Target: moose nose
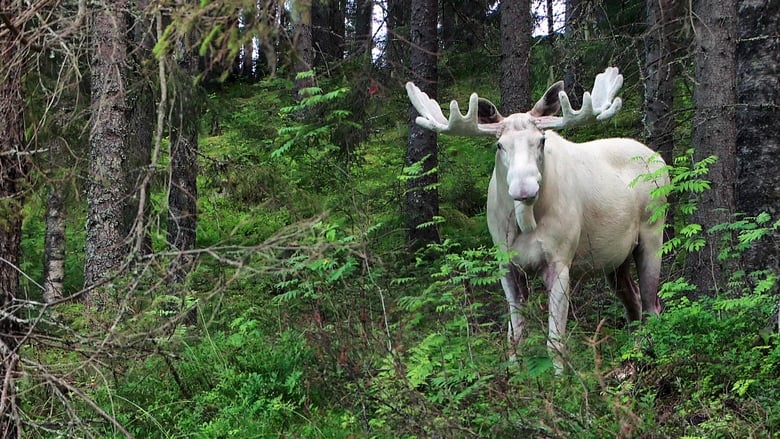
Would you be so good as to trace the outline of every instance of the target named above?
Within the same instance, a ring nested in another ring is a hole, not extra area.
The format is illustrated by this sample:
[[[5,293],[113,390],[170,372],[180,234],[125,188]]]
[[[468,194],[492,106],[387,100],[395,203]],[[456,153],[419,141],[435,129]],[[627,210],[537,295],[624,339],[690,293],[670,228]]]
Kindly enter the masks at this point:
[[[518,181],[512,182],[509,186],[509,194],[512,199],[522,202],[526,204],[531,204],[535,201],[539,191],[539,184],[537,180],[533,178],[525,178]]]

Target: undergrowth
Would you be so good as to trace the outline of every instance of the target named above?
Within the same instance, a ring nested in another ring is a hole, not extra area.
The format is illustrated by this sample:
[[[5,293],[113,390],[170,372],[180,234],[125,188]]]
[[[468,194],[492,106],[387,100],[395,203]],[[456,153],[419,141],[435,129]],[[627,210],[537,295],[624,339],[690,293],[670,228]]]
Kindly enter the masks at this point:
[[[516,362],[508,361],[506,340],[507,309],[498,281],[509,255],[489,246],[484,224],[484,188],[490,172],[491,149],[475,141],[452,141],[442,148],[442,217],[437,220],[445,239],[411,255],[402,243],[401,217],[404,127],[389,127],[358,142],[344,141],[344,132],[364,129],[350,118],[355,91],[322,81],[303,102],[291,102],[292,82],[278,79],[233,88],[210,99],[223,132],[203,139],[198,247],[207,248],[190,275],[184,300],[161,287],[150,298],[145,290],[135,302],[139,315],[119,328],[150,328],[181,309],[167,303],[179,300],[197,308],[197,321],[182,320],[169,332],[154,335],[150,349],[117,366],[94,381],[95,374],[73,374],[105,410],[111,412],[139,438],[197,437],[382,438],[465,437],[605,438],[727,438],[776,437],[780,432],[780,347],[776,328],[765,329],[777,307],[777,273],[735,271],[721,296],[690,299],[691,286],[682,276],[662,285],[663,313],[635,327],[624,327],[618,302],[598,283],[583,283],[574,297],[566,357],[567,373],[556,377],[546,347],[546,296],[537,285],[524,310],[529,330]],[[714,157],[695,164],[689,151],[671,166],[672,183],[657,193],[677,196],[674,236],[662,249],[678,261],[702,246],[708,232],[685,218],[696,206],[689,196],[708,189],[705,174]],[[780,223],[762,214],[753,217],[739,216],[713,230],[725,235],[720,258],[736,260],[747,247],[777,233]],[[25,248],[40,248],[41,223],[25,222]],[[78,356],[46,347],[37,354],[52,362],[75,363]],[[77,305],[59,311],[80,324],[75,333],[92,330]],[[405,121],[406,103],[389,101],[383,111]],[[137,280],[143,288],[163,273],[157,266]],[[47,404],[29,408],[29,417],[45,422]],[[31,385],[26,394],[47,402],[46,391]],[[112,428],[93,422],[101,437],[118,436]],[[69,230],[73,248],[83,243],[83,233]],[[78,259],[70,259],[68,271],[77,271]],[[159,193],[156,212],[165,212]],[[32,255],[23,268],[35,269]]]

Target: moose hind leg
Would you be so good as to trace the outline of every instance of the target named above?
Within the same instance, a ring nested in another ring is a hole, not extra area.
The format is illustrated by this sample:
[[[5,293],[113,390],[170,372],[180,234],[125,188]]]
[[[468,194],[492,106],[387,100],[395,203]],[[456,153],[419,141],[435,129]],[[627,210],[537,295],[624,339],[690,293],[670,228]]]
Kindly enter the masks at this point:
[[[640,296],[640,290],[637,286],[632,277],[631,268],[631,258],[628,258],[613,272],[608,275],[607,279],[617,295],[622,302],[625,308],[627,317],[629,321],[635,321],[641,319],[643,305]]]
[[[509,309],[508,336],[508,340],[510,352],[510,358],[513,362],[516,356],[518,344],[523,340],[524,320],[521,312],[521,308],[528,296],[528,282],[525,273],[515,266],[510,264],[505,267],[508,271],[501,280],[501,284],[504,290]]]
[[[634,257],[636,262],[639,281],[639,286],[644,313],[645,312],[652,315],[658,315],[662,309],[658,294],[660,279],[661,263],[660,248],[663,240],[662,233],[658,232],[660,226],[656,226],[653,230],[648,230],[640,233],[639,245],[634,251]]]

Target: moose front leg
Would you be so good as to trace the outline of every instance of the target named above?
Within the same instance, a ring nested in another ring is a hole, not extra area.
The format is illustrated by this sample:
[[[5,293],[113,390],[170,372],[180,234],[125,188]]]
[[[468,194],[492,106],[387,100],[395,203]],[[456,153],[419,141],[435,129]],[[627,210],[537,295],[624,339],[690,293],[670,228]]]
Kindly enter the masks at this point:
[[[548,326],[549,324],[547,345],[548,347],[548,352],[552,358],[556,375],[560,375],[563,371],[563,358],[565,351],[564,340],[568,316],[569,302],[569,266],[561,263],[550,263],[546,269],[544,275],[545,286],[548,292],[549,308]]]
[[[509,357],[510,361],[515,361],[517,352],[517,348],[523,337],[524,325],[524,319],[521,313],[521,308],[527,299],[528,295],[528,283],[526,275],[521,269],[510,263],[506,266],[507,272],[502,278],[501,281],[509,307],[508,337],[509,351]]]

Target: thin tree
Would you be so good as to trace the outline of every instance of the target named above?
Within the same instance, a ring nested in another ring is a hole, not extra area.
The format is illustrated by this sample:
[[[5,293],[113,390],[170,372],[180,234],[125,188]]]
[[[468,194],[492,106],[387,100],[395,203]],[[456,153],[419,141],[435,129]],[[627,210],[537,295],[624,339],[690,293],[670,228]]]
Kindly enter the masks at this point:
[[[673,164],[675,153],[675,131],[677,126],[674,109],[675,105],[675,85],[678,75],[680,60],[676,59],[677,53],[679,31],[681,26],[682,6],[679,1],[657,0],[646,0],[647,29],[644,40],[645,46],[644,81],[644,106],[643,119],[645,143],[652,149],[659,152],[666,164]],[[670,210],[667,215],[668,236],[674,235],[674,211]],[[675,200],[670,197],[670,203],[674,206]]]
[[[373,0],[355,0],[354,34],[354,51],[358,54],[370,53],[373,45],[372,34],[372,28]]]
[[[243,10],[242,16],[244,23],[244,37],[245,41],[242,48],[241,63],[241,77],[250,81],[254,79],[255,71],[255,42],[254,29],[249,24],[255,21],[255,17],[258,13],[255,3],[249,7]]]
[[[119,269],[126,254],[124,218],[124,208],[127,201],[126,174],[125,161],[127,157],[125,142],[127,131],[126,103],[127,89],[127,29],[125,15],[127,11],[127,0],[92,3],[93,11],[91,82],[91,129],[89,143],[89,173],[87,195],[88,206],[85,251],[84,282],[86,288],[95,286]],[[88,289],[84,301],[90,307],[100,311],[110,303],[111,299],[107,288]]]
[[[715,225],[729,221],[735,209],[736,158],[735,92],[736,0],[698,0],[694,3],[695,73],[693,136],[694,157],[696,161],[715,154],[719,159],[710,169],[709,179],[713,182],[713,189],[702,194],[696,211],[690,221],[700,224],[705,232]],[[686,262],[686,273],[690,281],[698,287],[697,294],[702,295],[714,294],[724,286],[729,272],[718,260],[718,247],[720,236],[710,235],[705,246],[698,252],[688,255]]]
[[[394,73],[401,77],[405,77],[407,75],[403,67],[407,65],[409,55],[408,44],[409,28],[411,17],[410,13],[411,9],[411,0],[387,0],[387,15],[386,19],[387,27],[387,34],[386,38],[384,59],[387,64]]]
[[[668,165],[673,163],[674,147],[674,133],[676,126],[674,111],[675,81],[677,77],[677,61],[675,57],[676,46],[675,41],[681,15],[680,2],[672,1],[647,0],[646,5],[647,23],[648,27],[645,38],[644,95],[644,117],[645,141],[649,147],[659,152]]]
[[[769,213],[774,221],[780,219],[780,165],[777,159],[780,154],[780,120],[777,116],[780,103],[780,88],[777,83],[780,71],[780,0],[749,1],[741,0],[738,4],[737,97],[738,101],[737,122],[737,210],[750,216],[755,216],[763,212]],[[764,240],[744,253],[743,263],[747,272],[768,269],[780,275],[780,240],[775,236]]]
[[[183,281],[192,261],[190,257],[186,256],[186,251],[195,248],[197,223],[197,186],[198,164],[197,160],[198,142],[198,122],[200,115],[200,98],[194,83],[197,72],[197,55],[191,52],[181,55],[181,60],[176,70],[177,74],[173,83],[174,93],[170,131],[170,182],[168,198],[168,215],[167,236],[169,249],[178,253],[171,266],[169,272],[172,281],[178,283]]]
[[[555,15],[554,0],[546,0],[546,11],[547,33],[548,37],[554,37],[555,33]]]
[[[15,317],[18,304],[14,302],[19,295],[19,263],[21,254],[22,210],[26,177],[29,167],[25,137],[23,83],[24,69],[22,59],[25,48],[21,30],[10,25],[10,16],[4,15],[17,10],[17,2],[10,0],[0,0],[0,11],[3,15],[5,26],[0,27],[0,219],[0,295],[0,366],[0,436],[7,438],[21,438],[19,403],[16,388],[16,378],[19,358],[17,338],[15,334],[18,330]]]
[[[564,47],[570,48],[564,53],[564,75],[565,89],[574,108],[579,108],[581,105],[580,98],[585,91],[583,83],[580,79],[583,74],[583,65],[581,52],[578,46],[578,42],[585,40],[583,27],[584,5],[582,0],[565,0]]]
[[[155,129],[155,80],[152,76],[155,72],[146,66],[154,65],[152,51],[155,41],[153,33],[154,27],[154,19],[151,13],[148,0],[136,0],[136,13],[132,18],[131,38],[128,42],[127,117],[126,157],[125,164],[130,195],[124,207],[124,235],[142,236],[142,244],[136,249],[143,254],[152,254],[152,240],[147,226],[151,211],[149,199],[151,175],[154,171],[151,167],[153,136]]]
[[[441,3],[441,41],[444,48],[447,49],[457,45],[468,50],[483,41],[485,32],[484,28],[491,3],[483,0],[475,1],[443,0]]]
[[[500,85],[502,102],[501,109],[503,115],[528,110],[531,102],[530,57],[531,36],[533,29],[533,22],[530,10],[530,2],[526,0],[502,0],[500,5],[501,51],[502,56]]]
[[[414,108],[410,106],[409,115],[409,134],[407,146],[406,163],[408,167],[419,164],[420,168],[416,176],[407,180],[405,209],[408,242],[415,248],[425,244],[439,241],[438,229],[430,224],[439,213],[438,191],[437,187],[438,177],[436,170],[438,165],[437,142],[436,134],[414,124],[417,114]],[[437,30],[438,4],[437,0],[412,0],[410,37],[411,43],[411,64],[412,80],[432,98],[436,99],[438,74],[437,63],[437,51],[438,45]]]
[[[64,213],[65,206],[62,192],[51,186],[47,195],[44,247],[44,276],[42,297],[45,303],[52,303],[62,298],[65,272],[65,235],[66,229]]]
[[[343,58],[346,27],[345,26],[345,18],[346,0],[314,0],[312,6],[312,33],[313,45],[316,49],[314,52],[314,58],[313,62],[316,67],[327,67],[330,63],[341,60]]]
[[[311,71],[313,67],[314,55],[312,29],[312,0],[294,0],[291,7],[292,9],[291,15],[294,28],[293,43],[294,70],[297,75],[302,73]],[[309,76],[304,78],[297,78],[295,82],[295,90],[297,98],[302,98],[301,91],[304,89],[313,85],[313,78]]]

